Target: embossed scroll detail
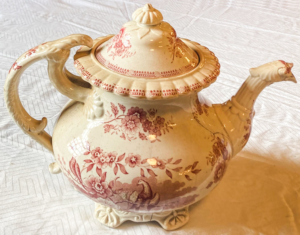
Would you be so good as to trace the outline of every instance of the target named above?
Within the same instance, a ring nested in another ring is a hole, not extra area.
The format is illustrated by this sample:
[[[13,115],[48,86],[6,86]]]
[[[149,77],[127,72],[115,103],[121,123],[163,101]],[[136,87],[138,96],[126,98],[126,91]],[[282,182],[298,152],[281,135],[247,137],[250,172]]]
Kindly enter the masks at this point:
[[[97,203],[96,202],[94,215],[97,220],[101,223],[109,227],[115,228],[119,226],[126,221],[141,222],[157,221],[165,230],[173,230],[183,226],[188,222],[189,218],[189,214],[188,207],[182,209],[164,212],[150,214],[144,213],[136,213],[117,210],[101,204]]]

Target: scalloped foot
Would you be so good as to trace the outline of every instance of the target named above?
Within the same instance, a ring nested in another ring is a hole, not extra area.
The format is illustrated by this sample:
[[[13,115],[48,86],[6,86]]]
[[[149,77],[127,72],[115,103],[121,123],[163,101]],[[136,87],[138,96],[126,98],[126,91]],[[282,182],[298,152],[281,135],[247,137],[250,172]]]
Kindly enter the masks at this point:
[[[164,212],[148,214],[144,213],[135,213],[122,211],[110,208],[111,207],[106,206],[96,203],[95,211],[94,215],[97,220],[101,223],[109,227],[114,228],[119,226],[126,221],[141,222],[157,221],[165,230],[174,230],[186,224],[189,220],[189,216],[188,207],[182,209]]]

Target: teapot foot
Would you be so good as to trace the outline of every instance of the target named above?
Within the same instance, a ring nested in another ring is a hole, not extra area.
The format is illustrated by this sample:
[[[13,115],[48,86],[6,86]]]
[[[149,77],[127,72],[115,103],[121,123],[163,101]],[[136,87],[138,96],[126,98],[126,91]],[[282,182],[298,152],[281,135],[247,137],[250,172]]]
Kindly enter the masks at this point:
[[[49,165],[49,169],[50,173],[54,174],[58,174],[61,173],[61,170],[59,166],[56,162],[54,162]]]
[[[102,205],[96,202],[94,215],[97,220],[104,225],[109,226],[107,227],[115,228],[119,226],[126,221],[141,222],[157,221],[165,230],[174,230],[184,225],[188,222],[189,218],[189,214],[188,207],[176,210],[163,212],[153,213],[142,213],[128,212],[114,209],[110,207]]]

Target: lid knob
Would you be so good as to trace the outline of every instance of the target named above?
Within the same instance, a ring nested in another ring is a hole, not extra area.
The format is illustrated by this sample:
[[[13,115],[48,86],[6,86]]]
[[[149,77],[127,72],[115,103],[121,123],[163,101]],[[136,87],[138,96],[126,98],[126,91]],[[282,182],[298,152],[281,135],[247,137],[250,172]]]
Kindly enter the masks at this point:
[[[161,12],[154,8],[153,8],[151,4],[146,4],[145,6],[136,10],[132,15],[133,20],[140,24],[149,25],[156,25],[160,23],[163,19]]]

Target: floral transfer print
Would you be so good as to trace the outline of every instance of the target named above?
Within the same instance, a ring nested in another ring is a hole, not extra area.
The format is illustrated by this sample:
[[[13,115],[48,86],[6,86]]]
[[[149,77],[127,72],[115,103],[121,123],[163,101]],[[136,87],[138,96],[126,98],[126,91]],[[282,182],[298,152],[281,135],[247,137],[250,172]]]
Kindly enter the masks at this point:
[[[119,34],[114,36],[111,40],[108,46],[107,52],[109,53],[110,52],[109,56],[111,56],[114,61],[115,57],[127,58],[132,56],[136,53],[134,52],[129,52],[129,50],[132,46],[130,40],[131,36],[129,35],[131,34],[125,33],[125,29],[124,27],[120,30]]]
[[[13,69],[15,71],[21,69],[22,67],[23,66],[19,66],[17,62],[18,61],[14,62],[14,63],[11,68],[10,67],[9,74]]]
[[[245,132],[246,132],[244,136],[243,134],[243,138],[242,145],[245,146],[249,139],[251,131],[251,123],[252,115],[250,115],[250,116],[246,121],[246,123],[244,127]]]
[[[132,107],[126,111],[126,107],[122,104],[118,104],[118,106],[111,102],[111,112],[107,111],[106,115],[108,120],[104,122],[103,129],[104,127],[104,133],[108,133],[120,135],[120,138],[131,141],[139,138],[139,139],[152,142],[159,141],[162,141],[158,138],[171,130],[173,125],[172,116],[170,121],[166,121],[164,117],[156,116],[157,110],[153,109],[149,109],[147,112],[141,108],[137,107]]]
[[[24,58],[28,58],[36,53],[39,47],[40,46],[47,44],[47,42],[43,43],[42,44],[33,48],[29,50],[25,53]]]
[[[199,123],[198,118],[199,115],[205,114],[205,116],[209,116],[208,110],[209,106],[207,104],[203,104],[199,102],[198,98],[196,98],[193,110],[193,115],[196,121],[197,120]]]
[[[157,172],[161,170],[165,172],[168,177],[172,179],[173,177],[173,173],[176,172],[180,174],[185,176],[188,181],[192,180],[191,176],[192,174],[197,175],[202,169],[197,169],[198,161],[195,162],[191,165],[185,167],[177,167],[175,166],[181,163],[182,159],[173,160],[173,158],[166,159],[161,159],[158,157],[146,158],[142,159],[142,158],[139,154],[127,153],[129,154],[124,153],[119,155],[115,152],[106,152],[99,147],[91,150],[89,144],[87,144],[87,151],[83,154],[90,157],[84,160],[84,165],[81,171],[86,170],[87,173],[92,170],[95,166],[97,172],[104,170],[108,167],[109,168],[113,168],[114,175],[128,174],[126,168],[140,168],[140,176],[145,177],[147,172],[147,176],[157,177]]]
[[[38,46],[35,47],[29,50],[23,55],[23,59],[26,59],[30,57],[35,54],[37,50],[40,47]],[[18,64],[16,60],[12,66],[9,71],[9,74],[12,70],[16,70],[15,71],[20,69],[23,67],[19,65]],[[47,43],[44,43],[40,45],[44,45]]]
[[[171,62],[172,64],[175,58],[175,57],[182,58],[187,53],[188,49],[187,45],[181,40],[178,38],[177,37],[176,31],[173,29],[170,33],[169,37],[166,38],[168,39],[170,46],[169,44],[168,49],[171,53],[171,56],[172,60]],[[197,58],[193,58],[193,61],[191,61],[192,68],[193,67],[195,66],[197,62]]]
[[[81,170],[78,163],[74,156],[69,162],[69,168],[68,170],[67,165],[63,158],[58,155],[58,160],[63,173],[67,175],[70,181],[75,188],[95,201],[101,203],[111,206],[116,206],[122,210],[139,211],[140,209],[149,210],[157,209],[155,210],[178,208],[178,206],[184,206],[193,203],[199,195],[197,194],[186,196],[184,195],[196,190],[196,187],[188,187],[184,188],[185,183],[181,182],[173,182],[170,180],[166,180],[158,184],[156,177],[152,176],[147,177],[143,176],[134,178],[130,184],[120,182],[119,177],[117,177],[109,182],[106,179],[106,173],[100,168],[96,168],[96,175],[90,175],[84,178],[81,176],[83,171],[89,168],[83,167]],[[131,155],[127,157],[137,157],[132,155]],[[92,153],[98,153],[98,150]]]
[[[207,164],[212,166],[213,172],[213,181],[209,182],[209,183],[206,188],[210,188],[214,183],[218,183],[222,178],[226,170],[227,166],[227,162],[230,160],[229,153],[226,147],[228,143],[224,140],[219,137],[213,136],[212,141],[214,141],[214,143],[212,147],[212,151],[210,151],[209,156],[205,159],[207,159]]]
[[[207,162],[207,165],[210,165],[213,173],[213,177],[212,181],[210,181],[206,187],[208,189],[214,184],[218,183],[220,181],[224,174],[227,166],[227,163],[230,159],[230,155],[228,151],[228,143],[225,138],[223,134],[218,132],[214,133],[211,131],[211,141],[213,142],[211,150],[206,158]],[[193,115],[195,120],[201,125],[202,125],[199,119],[201,115],[209,116],[209,110],[208,112],[209,107],[208,105],[200,103],[198,99],[197,97],[193,108]]]
[[[214,137],[213,139],[214,143],[212,147],[212,151],[210,152],[208,157],[206,157],[207,161],[207,164],[212,166],[213,167],[221,156],[225,162],[227,159],[228,161],[229,155],[227,148],[226,149],[227,144],[224,140],[219,137]]]

